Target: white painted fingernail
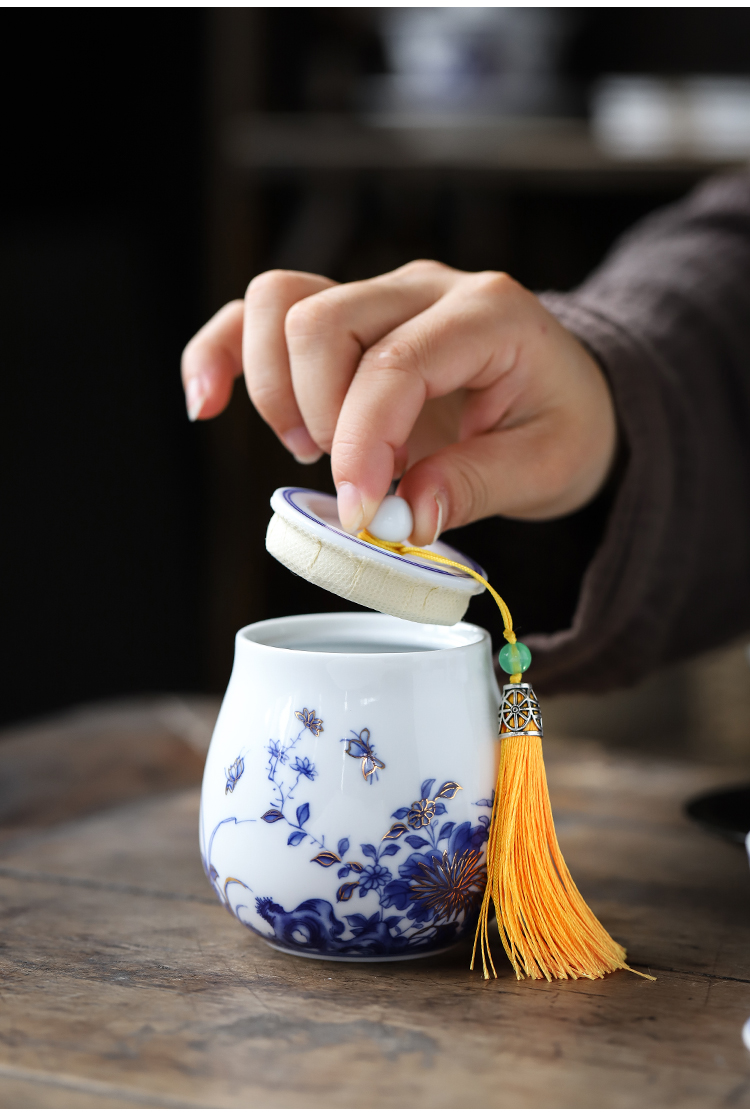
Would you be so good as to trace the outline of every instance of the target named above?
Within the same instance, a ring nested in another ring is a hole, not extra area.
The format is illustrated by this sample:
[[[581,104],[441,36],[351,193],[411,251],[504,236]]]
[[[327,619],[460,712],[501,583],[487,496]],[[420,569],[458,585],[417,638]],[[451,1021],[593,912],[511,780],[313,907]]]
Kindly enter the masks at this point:
[[[445,517],[444,506],[444,498],[439,494],[435,494],[435,499],[438,510],[438,514],[436,530],[435,534],[430,546],[437,542],[441,533]]]
[[[198,417],[208,394],[208,386],[204,378],[201,375],[190,378],[185,386],[185,393],[187,413],[190,421],[194,422]]]
[[[323,452],[313,440],[305,426],[300,426],[286,431],[280,435],[281,440],[297,461],[303,464],[312,464],[322,458]]]

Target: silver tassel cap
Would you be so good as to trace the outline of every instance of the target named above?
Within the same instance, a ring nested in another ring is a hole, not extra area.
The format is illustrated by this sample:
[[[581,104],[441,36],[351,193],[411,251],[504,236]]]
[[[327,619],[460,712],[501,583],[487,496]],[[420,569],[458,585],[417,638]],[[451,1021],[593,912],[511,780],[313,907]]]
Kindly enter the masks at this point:
[[[510,683],[503,687],[502,700],[499,710],[499,731],[500,739],[519,736],[534,737],[543,737],[543,724],[539,704],[532,686],[527,683]]]

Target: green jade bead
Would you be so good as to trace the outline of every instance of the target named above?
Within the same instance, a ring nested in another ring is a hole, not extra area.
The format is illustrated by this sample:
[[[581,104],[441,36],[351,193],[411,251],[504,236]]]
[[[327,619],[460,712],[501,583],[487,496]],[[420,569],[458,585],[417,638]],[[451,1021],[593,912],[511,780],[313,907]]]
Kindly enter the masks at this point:
[[[510,675],[521,674],[529,668],[532,658],[529,648],[524,644],[518,641],[514,644],[506,643],[498,654],[499,666]]]

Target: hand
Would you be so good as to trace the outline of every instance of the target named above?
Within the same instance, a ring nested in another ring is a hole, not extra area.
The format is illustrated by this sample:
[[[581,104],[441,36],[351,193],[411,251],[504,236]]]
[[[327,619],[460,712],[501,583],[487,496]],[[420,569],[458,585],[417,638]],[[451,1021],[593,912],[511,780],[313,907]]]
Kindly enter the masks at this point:
[[[397,492],[410,503],[414,514],[413,544],[430,545],[441,531],[496,514],[522,519],[549,519],[574,511],[589,501],[605,482],[615,454],[617,422],[604,374],[589,353],[529,292],[504,273],[465,273],[431,261],[416,261],[378,278],[341,285],[318,275],[280,271],[266,272],[252,280],[244,297],[223,307],[190,342],[183,353],[182,372],[190,418],[208,419],[220,413],[230,400],[233,379],[243,370],[252,402],[289,450],[303,463],[330,452],[341,523],[352,533],[367,526],[395,477],[402,476]]]

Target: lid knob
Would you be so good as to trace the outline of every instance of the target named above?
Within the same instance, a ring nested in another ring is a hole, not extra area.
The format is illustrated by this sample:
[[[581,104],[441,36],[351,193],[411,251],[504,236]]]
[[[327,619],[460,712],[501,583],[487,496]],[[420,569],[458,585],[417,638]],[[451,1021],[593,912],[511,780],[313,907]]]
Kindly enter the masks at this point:
[[[394,495],[388,495],[384,499],[368,526],[368,530],[375,538],[394,543],[406,541],[413,531],[413,516],[409,504],[401,497]]]

